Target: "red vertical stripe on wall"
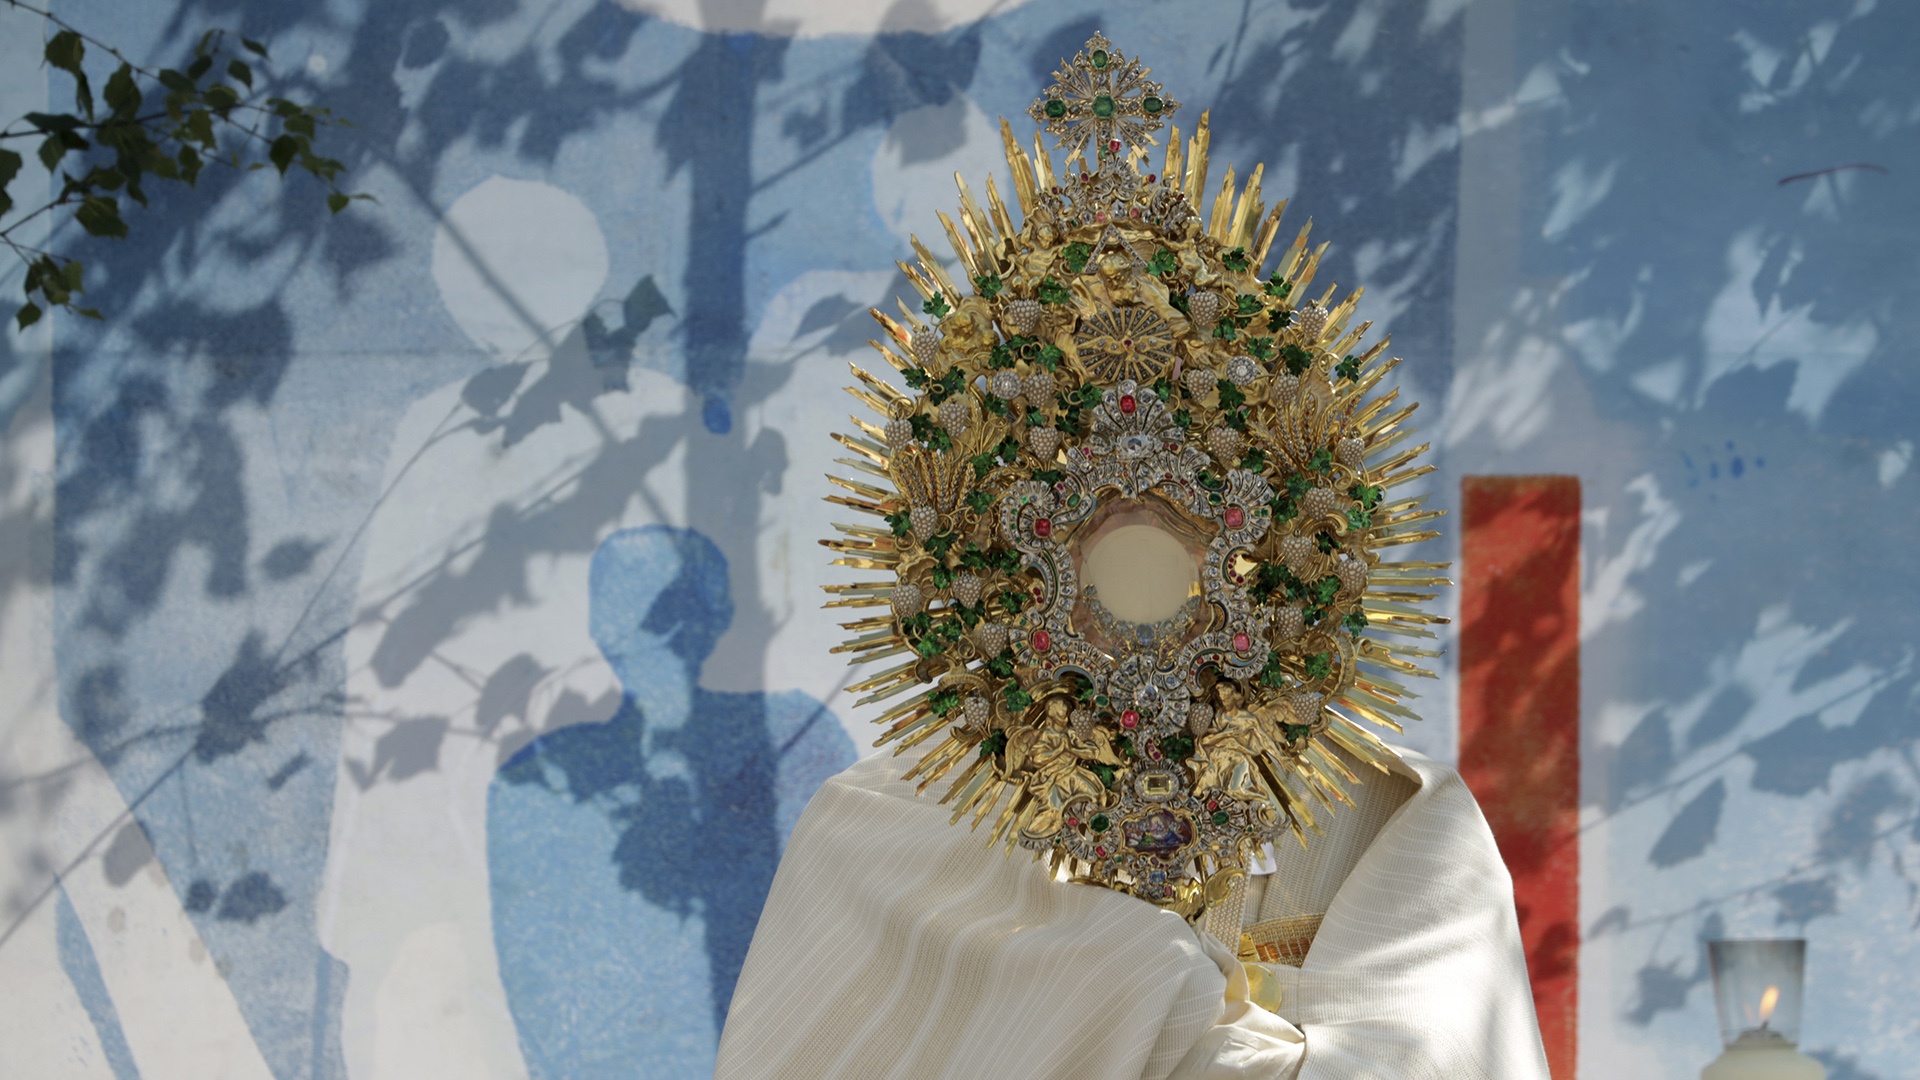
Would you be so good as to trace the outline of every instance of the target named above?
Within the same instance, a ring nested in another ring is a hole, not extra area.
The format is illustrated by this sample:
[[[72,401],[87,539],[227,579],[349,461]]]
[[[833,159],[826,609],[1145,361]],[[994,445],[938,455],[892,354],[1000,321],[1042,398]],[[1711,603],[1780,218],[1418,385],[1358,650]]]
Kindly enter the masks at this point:
[[[1579,728],[1579,537],[1581,501],[1577,476],[1475,476],[1463,481],[1464,520],[1460,642],[1460,771],[1480,802],[1511,873],[1534,998],[1553,1077],[1574,1080],[1577,1042]]]

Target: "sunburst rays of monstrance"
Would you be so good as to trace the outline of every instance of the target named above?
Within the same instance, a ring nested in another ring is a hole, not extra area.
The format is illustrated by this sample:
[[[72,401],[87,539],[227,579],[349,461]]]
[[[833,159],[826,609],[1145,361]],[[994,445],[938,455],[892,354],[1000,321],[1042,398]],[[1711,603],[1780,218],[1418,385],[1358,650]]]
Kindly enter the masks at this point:
[[[1426,473],[1396,389],[1377,390],[1398,361],[1350,322],[1361,293],[1307,297],[1326,245],[1310,249],[1304,227],[1263,277],[1285,202],[1266,212],[1258,166],[1240,186],[1231,167],[1208,205],[1208,116],[1185,142],[1173,127],[1160,169],[1147,172],[1154,133],[1180,108],[1141,66],[1095,34],[1029,111],[1043,127],[1029,154],[1001,121],[1014,205],[987,178],[982,201],[959,179],[959,220],[939,215],[967,289],[915,238],[917,265],[899,264],[922,300],[896,317],[873,311],[885,335],[872,344],[906,389],[854,365],[850,393],[871,413],[834,438],[849,452],[831,502],[870,517],[821,542],[866,580],[828,585],[829,607],[877,610],[842,624],[853,635],[834,651],[882,668],[852,686],[860,705],[884,702],[879,743],[921,752],[907,773],[993,842],[1033,849],[1061,876],[1124,891],[1192,918],[1226,895],[1262,846],[1290,834],[1303,843],[1360,779],[1345,759],[1386,771],[1394,753],[1369,730],[1415,719],[1403,679],[1422,675],[1439,616],[1423,611],[1447,565],[1383,559],[1391,549],[1437,536],[1422,497],[1395,498],[1394,489]],[[1116,508],[1162,523],[1192,551],[1196,599],[1153,625],[1116,621],[1086,579],[1082,541]],[[1057,172],[1042,135],[1067,152]]]

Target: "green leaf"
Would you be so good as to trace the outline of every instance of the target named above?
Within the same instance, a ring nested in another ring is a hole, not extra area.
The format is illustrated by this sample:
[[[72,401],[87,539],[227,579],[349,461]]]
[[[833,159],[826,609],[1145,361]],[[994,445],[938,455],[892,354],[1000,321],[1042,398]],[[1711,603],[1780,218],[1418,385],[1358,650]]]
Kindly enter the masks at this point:
[[[76,108],[83,112],[90,121],[95,118],[95,109],[90,82],[85,72],[74,74]]]
[[[245,85],[248,89],[252,89],[253,83],[251,69],[247,64],[238,59],[232,59],[227,66],[227,72],[231,77]]]
[[[23,330],[41,319],[42,311],[36,304],[29,302],[21,307],[16,314],[17,328]]]
[[[300,151],[299,140],[292,136],[282,135],[271,142],[268,157],[283,176]]]
[[[68,292],[84,292],[82,285],[83,267],[81,260],[68,260],[60,270],[60,277]]]
[[[267,58],[269,54],[266,46],[255,40],[243,37],[241,40],[244,47],[249,51],[262,58]]]
[[[216,85],[207,90],[204,97],[209,107],[224,118],[233,107],[239,103],[239,94],[232,87],[224,85]]]
[[[109,78],[104,89],[103,98],[115,117],[130,118],[136,116],[142,101],[142,95],[137,85],[130,64],[122,63]]]
[[[59,162],[66,152],[68,148],[58,132],[46,137],[42,142],[38,151],[38,156],[44,167],[50,172],[56,169]]]
[[[196,88],[193,81],[179,71],[171,69],[163,69],[158,72],[157,77],[160,83],[169,90],[180,92],[191,92]]]
[[[1245,271],[1250,266],[1250,261],[1244,248],[1236,247],[1222,256],[1223,267],[1231,271],[1238,272]]]
[[[953,310],[943,293],[937,292],[923,303],[923,312],[937,319],[943,318]],[[277,147],[280,141],[276,139],[275,146]],[[282,135],[282,139],[288,138]]]
[[[348,195],[338,192],[331,192],[327,197],[327,204],[331,212],[337,214],[346,208],[351,200]]]
[[[973,282],[979,294],[988,299],[992,299],[997,296],[1003,286],[1001,278],[996,274],[980,275],[974,277]]]
[[[1083,271],[1090,259],[1092,249],[1088,244],[1081,242],[1076,242],[1066,246],[1063,252],[1070,272],[1077,274]]]
[[[117,238],[126,236],[129,228],[120,217],[117,200],[103,196],[86,196],[75,213],[75,220],[91,235]]]
[[[1036,290],[1036,297],[1042,304],[1056,304],[1063,305],[1071,302],[1071,291],[1051,277],[1047,277],[1040,282]]]
[[[1015,714],[1022,712],[1032,704],[1034,699],[1031,694],[1015,683],[1010,683],[1003,689],[1003,695],[1008,713]],[[1006,738],[1004,730],[995,733],[1000,739],[1003,747]]]
[[[75,31],[62,29],[46,42],[44,54],[46,61],[51,65],[77,77],[83,76],[82,62],[85,52],[84,42]]]
[[[1147,264],[1148,271],[1157,276],[1163,276],[1174,272],[1178,266],[1177,259],[1172,251],[1162,246],[1150,259]]]
[[[212,56],[201,55],[188,67],[186,74],[189,78],[196,81],[202,77],[211,69],[213,62]]]
[[[17,153],[10,150],[0,149],[0,215],[7,214],[14,204],[11,197],[5,189],[17,175],[23,164],[23,158]]]
[[[217,153],[217,142],[213,131],[211,114],[206,109],[196,109],[189,113],[182,129],[182,137],[184,141],[192,141],[209,153]]]

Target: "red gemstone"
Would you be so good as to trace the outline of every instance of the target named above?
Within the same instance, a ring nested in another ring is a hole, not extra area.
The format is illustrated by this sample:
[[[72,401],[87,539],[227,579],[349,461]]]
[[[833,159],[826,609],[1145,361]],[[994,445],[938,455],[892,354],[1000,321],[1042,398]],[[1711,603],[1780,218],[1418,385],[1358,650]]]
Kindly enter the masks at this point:
[[[1213,811],[1218,809],[1218,805],[1217,800],[1210,800],[1207,805],[1208,811]]]
[[[1034,523],[1033,530],[1036,536],[1043,538],[1050,537],[1052,525],[1049,518],[1039,518]]]
[[[1090,181],[1090,174],[1084,171],[1080,174],[1080,178],[1083,183]]]
[[[1130,709],[1123,711],[1120,720],[1121,725],[1126,728],[1131,729],[1137,726],[1139,718],[1137,711]]]
[[[1037,652],[1045,652],[1049,650],[1051,642],[1050,635],[1046,630],[1036,630],[1031,637],[1032,648]]]
[[[1234,634],[1232,641],[1234,650],[1238,653],[1245,653],[1249,651],[1251,644],[1249,636],[1243,632]]]
[[[1137,208],[1133,208],[1129,211],[1132,218],[1138,220],[1141,216],[1141,211]]]
[[[1121,141],[1117,140],[1112,140],[1109,144],[1110,153],[1111,152],[1116,154],[1120,152],[1122,145]]]
[[[1150,749],[1149,753],[1151,758],[1158,759],[1162,757],[1162,752],[1157,745]]]
[[[1095,220],[1099,223],[1106,223],[1108,220],[1108,215],[1105,211],[1095,213]]]
[[[1146,178],[1146,183],[1150,185],[1156,182],[1157,178],[1155,174],[1149,174]]]
[[[1107,856],[1107,850],[1102,846],[1098,846],[1094,849],[1096,856],[1103,858]]]
[[[1245,512],[1240,506],[1229,506],[1224,513],[1224,520],[1227,527],[1231,529],[1236,529],[1242,526],[1245,520]]]
[[[1066,825],[1071,828],[1077,828],[1080,824],[1077,818],[1070,816],[1066,818]]]
[[[1121,397],[1119,401],[1119,407],[1123,413],[1131,415],[1136,411],[1137,403],[1133,395],[1128,394]]]

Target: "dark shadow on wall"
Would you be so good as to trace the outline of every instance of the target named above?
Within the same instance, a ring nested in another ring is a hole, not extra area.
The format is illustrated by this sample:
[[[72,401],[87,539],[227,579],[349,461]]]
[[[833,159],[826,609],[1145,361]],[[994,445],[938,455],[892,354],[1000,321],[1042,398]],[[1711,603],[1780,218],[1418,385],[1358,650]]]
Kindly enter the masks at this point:
[[[592,635],[626,690],[612,719],[549,732],[504,763],[490,797],[488,830],[495,929],[503,977],[529,1066],[540,1076],[579,1076],[603,1067],[673,1075],[676,1017],[647,995],[660,986],[707,984],[713,1035],[718,1033],[793,818],[820,781],[854,761],[854,748],[831,712],[799,694],[719,693],[700,686],[700,670],[734,616],[726,559],[709,539],[689,530],[652,526],[615,533],[595,553],[591,574]],[[676,962],[672,941],[689,933],[687,919],[696,919],[704,972]],[[624,1047],[612,1059],[585,1047]]]
[[[1421,386],[1443,388],[1451,381],[1455,203],[1459,171],[1458,147],[1442,137],[1459,118],[1462,21],[1458,16],[1430,26],[1432,5],[1340,0],[1314,8],[1305,20],[1277,36],[1224,35],[1205,72],[1220,82],[1214,114],[1209,187],[1217,189],[1230,163],[1243,184],[1255,163],[1265,163],[1265,199],[1291,199],[1272,256],[1276,259],[1300,228],[1312,220],[1312,243],[1332,243],[1309,293],[1314,299],[1336,282],[1344,294],[1365,280],[1371,294],[1403,308],[1392,320],[1393,354],[1406,357]],[[1189,91],[1180,119],[1183,134],[1190,134],[1202,110],[1212,106]],[[1250,26],[1258,5],[1248,4],[1242,15]],[[1288,172],[1298,179],[1289,189],[1280,182]]]

